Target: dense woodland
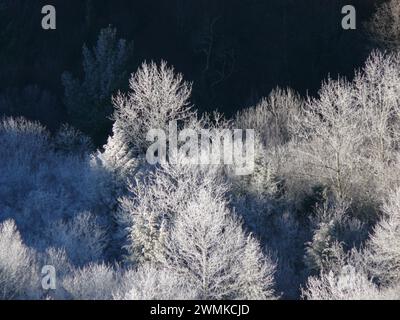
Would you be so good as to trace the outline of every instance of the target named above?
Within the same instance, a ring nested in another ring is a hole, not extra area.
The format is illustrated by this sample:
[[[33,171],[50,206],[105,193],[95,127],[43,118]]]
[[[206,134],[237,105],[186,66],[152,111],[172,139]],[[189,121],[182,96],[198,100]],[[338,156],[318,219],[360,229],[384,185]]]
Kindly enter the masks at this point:
[[[0,122],[0,299],[314,299],[322,300],[379,299],[400,299],[400,0],[384,2],[357,1],[359,30],[346,32],[340,28],[342,1],[249,1],[159,1],[145,4],[134,1],[79,1],[53,1],[58,11],[58,29],[44,34],[40,27],[40,2],[4,1],[0,1],[0,113],[4,116]],[[148,164],[146,132],[154,127],[168,130],[169,121],[178,121],[180,128],[235,129],[254,129],[256,133],[256,161],[253,175],[230,176],[225,165]],[[43,290],[41,269],[46,265],[54,266],[58,276],[56,290]]]

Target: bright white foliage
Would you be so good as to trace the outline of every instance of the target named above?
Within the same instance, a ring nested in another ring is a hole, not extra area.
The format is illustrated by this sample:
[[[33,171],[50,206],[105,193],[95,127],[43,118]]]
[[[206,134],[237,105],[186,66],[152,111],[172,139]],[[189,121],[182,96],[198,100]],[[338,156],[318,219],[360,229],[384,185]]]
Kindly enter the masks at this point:
[[[359,272],[351,265],[346,265],[340,270],[339,274],[335,275],[334,272],[330,271],[326,273],[322,273],[320,277],[309,277],[306,290],[303,290],[303,296],[309,300],[369,300],[380,299],[379,290],[368,278],[366,274]]]
[[[385,204],[383,208],[384,215],[375,227],[368,244],[369,253],[368,260],[372,272],[378,279],[382,283],[386,285],[400,284],[400,188],[397,191],[393,193]]]
[[[235,123],[239,128],[246,129],[254,129],[257,135],[264,146],[272,147],[283,144],[291,138],[290,127],[289,129],[291,123],[302,107],[303,103],[299,95],[291,89],[282,89],[278,88],[273,90],[268,97],[263,99],[254,107],[246,109],[237,113]]]
[[[143,63],[136,73],[132,74],[129,82],[130,90],[127,94],[118,93],[113,99],[114,107],[114,117],[113,132],[104,148],[104,152],[98,152],[96,157],[105,168],[114,173],[119,180],[119,184],[124,184],[127,178],[133,177],[143,161],[148,146],[152,143],[146,139],[147,134],[150,129],[162,129],[168,132],[169,121],[190,121],[196,113],[190,111],[189,100],[191,93],[191,85],[184,81],[182,74],[175,74],[174,69],[167,66],[164,60],[159,67],[153,62]]]
[[[386,55],[379,52],[373,52],[367,60],[364,67],[361,72],[357,73],[354,83],[355,93],[355,103],[357,103],[362,113],[363,126],[367,129],[364,133],[367,144],[364,147],[364,152],[369,152],[371,156],[381,163],[385,164],[389,160],[393,159],[392,152],[399,144],[400,114],[400,53],[395,53]]]
[[[271,260],[266,260],[261,252],[259,245],[254,239],[243,232],[241,224],[229,211],[223,198],[217,197],[203,190],[199,190],[194,199],[189,202],[184,210],[178,213],[174,221],[172,230],[166,242],[166,260],[165,265],[176,272],[192,286],[198,288],[201,299],[264,299],[273,297],[273,276],[275,267]]]
[[[19,233],[13,220],[8,220],[0,224],[0,300],[9,299],[14,299],[29,298],[30,294],[32,294],[32,290],[38,290],[39,283],[34,281],[39,279],[35,274],[36,270],[35,261],[33,253],[23,244]]]
[[[361,128],[361,111],[354,102],[354,96],[351,84],[343,80],[335,81],[329,80],[323,86],[319,94],[319,99],[313,99],[303,108],[302,113],[297,119],[293,127],[298,138],[306,142],[297,149],[297,157],[299,161],[305,161],[298,167],[303,169],[306,175],[319,179],[326,184],[332,184],[338,198],[342,200],[348,198],[353,186],[351,178],[361,168],[357,166],[359,162],[359,148],[363,142]]]
[[[188,283],[178,274],[164,268],[158,268],[150,264],[146,264],[140,267],[136,271],[132,270],[126,272],[122,278],[120,288],[114,296],[113,298],[117,300],[180,300],[197,299],[197,292],[188,286]]]
[[[343,244],[352,247],[359,244],[364,235],[364,225],[357,219],[351,217],[349,208],[343,205],[330,208],[327,202],[322,206],[315,209],[315,216],[311,221],[314,228],[312,240],[306,244],[306,249],[305,262],[309,270],[318,272],[330,270],[334,271],[339,267],[343,266],[344,262],[344,251]]]
[[[123,94],[119,93],[113,100],[115,109],[113,133],[119,135],[129,146],[134,152],[143,154],[151,142],[146,140],[147,133],[151,129],[161,129],[168,133],[168,125],[170,121],[175,120],[175,121],[188,120],[194,114],[190,111],[189,100],[191,93],[191,85],[183,80],[182,74],[175,74],[174,69],[167,66],[166,62],[163,61],[159,67],[154,62],[148,63],[143,63],[139,70],[131,76],[130,83],[130,92]]]
[[[104,147],[104,151],[102,152],[98,151],[94,157],[94,160],[100,165],[110,172],[115,176],[116,180],[117,187],[122,184],[123,185],[126,181],[127,177],[133,176],[138,166],[139,162],[137,158],[135,158],[134,153],[130,149],[127,143],[125,142],[122,134],[118,132],[114,132],[114,134],[108,138],[107,144]]]
[[[76,300],[110,300],[114,291],[117,289],[118,283],[118,276],[114,269],[104,264],[90,264],[82,269],[76,269],[69,275],[64,278],[62,282],[62,286],[66,290],[67,294],[66,298]]]
[[[370,205],[376,209],[388,187],[395,184],[398,179],[397,170],[390,169],[397,166],[397,157],[395,151],[398,146],[399,138],[398,134],[400,122],[399,114],[400,80],[400,59],[398,54],[391,54],[385,55],[375,51],[367,60],[364,68],[356,74],[354,81],[350,82],[343,80],[329,80],[322,86],[317,99],[310,99],[300,115],[293,120],[292,130],[297,138],[291,143],[293,162],[298,164],[293,167],[293,175],[299,174],[315,184],[319,183],[331,190],[339,201],[352,202],[352,204],[363,203],[366,208]],[[394,175],[388,173],[394,170]]]
[[[122,225],[127,225],[129,234],[129,239],[127,247],[128,252],[127,259],[131,261],[141,262],[144,261],[157,261],[171,221],[179,212],[183,210],[188,202],[202,190],[221,198],[227,191],[227,185],[225,184],[219,167],[204,167],[192,165],[174,165],[166,164],[161,168],[157,169],[152,173],[143,181],[136,181],[131,184],[131,196],[123,197],[120,201],[121,209],[118,213],[117,217]]]

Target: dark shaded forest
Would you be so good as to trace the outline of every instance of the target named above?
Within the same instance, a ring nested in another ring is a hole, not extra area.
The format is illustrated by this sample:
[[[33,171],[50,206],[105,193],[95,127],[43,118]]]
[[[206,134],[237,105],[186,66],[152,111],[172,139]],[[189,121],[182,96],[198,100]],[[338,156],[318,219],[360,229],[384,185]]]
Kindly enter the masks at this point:
[[[129,48],[123,69],[127,73],[115,87],[122,90],[126,89],[130,73],[134,72],[143,61],[155,61],[166,60],[194,84],[191,102],[201,111],[221,110],[229,117],[241,109],[255,104],[277,86],[290,87],[304,95],[316,93],[322,81],[330,75],[334,78],[339,74],[351,78],[355,69],[360,67],[372,48],[365,33],[364,22],[369,19],[379,1],[367,0],[355,0],[351,2],[357,9],[357,30],[343,30],[341,26],[341,9],[349,1],[307,0],[300,1],[288,0],[202,0],[196,1],[174,0],[140,1],[123,0],[109,1],[75,1],[51,0],[45,1],[1,0],[0,8],[0,113],[11,116],[21,116],[40,121],[53,131],[63,123],[71,123],[92,137],[97,145],[102,145],[111,129],[111,120],[99,131],[92,131],[76,124],[66,109],[61,75],[66,71],[78,78],[82,78],[82,46],[94,47],[101,29],[110,25],[117,30],[116,38],[128,40]],[[53,4],[57,10],[57,30],[46,31],[41,28],[41,7],[46,4]]]

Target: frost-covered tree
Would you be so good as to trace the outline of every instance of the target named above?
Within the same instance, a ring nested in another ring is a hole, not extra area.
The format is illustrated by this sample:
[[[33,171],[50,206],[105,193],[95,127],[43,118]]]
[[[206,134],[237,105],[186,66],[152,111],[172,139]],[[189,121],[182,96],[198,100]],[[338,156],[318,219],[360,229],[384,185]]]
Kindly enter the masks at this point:
[[[398,300],[400,297],[399,284],[391,284],[388,286],[378,286],[366,271],[361,267],[350,264],[344,264],[337,272],[329,271],[321,273],[319,277],[314,276],[309,278],[307,282],[306,287],[302,289],[302,297],[309,300]]]
[[[117,290],[118,284],[118,275],[113,268],[104,264],[90,264],[82,268],[74,270],[62,280],[62,285],[66,292],[66,298],[76,300],[109,300],[113,298],[113,293]]]
[[[50,228],[50,235],[54,240],[52,244],[58,247],[64,248],[70,260],[77,266],[82,266],[88,263],[104,260],[105,247],[109,241],[105,228],[100,225],[93,214],[89,212],[83,212],[78,214],[72,219],[66,222],[62,221],[56,221]]]
[[[303,289],[303,297],[309,300],[374,300],[382,298],[379,291],[378,287],[370,280],[366,274],[358,270],[354,267],[350,265],[344,265],[337,275],[333,271],[329,271],[320,275],[320,277],[310,277],[308,280],[306,289]]]
[[[115,111],[113,117],[114,121],[112,133],[104,147],[104,152],[98,153],[97,158],[107,169],[115,173],[116,177],[125,184],[127,178],[132,178],[142,162],[148,146],[152,143],[146,139],[148,131],[152,129],[161,129],[168,133],[169,121],[185,122],[191,120],[195,114],[190,110],[189,101],[191,90],[191,85],[183,80],[183,75],[175,73],[174,69],[167,66],[166,62],[162,62],[159,66],[153,63],[143,63],[136,73],[132,74],[129,82],[130,90],[127,94],[118,93],[113,99]]]
[[[67,124],[63,124],[56,134],[53,141],[55,149],[59,152],[64,152],[65,154],[76,155],[80,155],[84,156],[90,153],[94,148],[92,144],[91,139],[75,128]]]
[[[388,175],[388,167],[396,165],[399,139],[399,78],[400,62],[398,53],[384,54],[374,51],[367,60],[364,67],[357,73],[355,79],[351,82],[344,80],[329,80],[323,84],[318,97],[309,99],[306,105],[301,108],[301,112],[295,115],[290,125],[293,138],[288,145],[294,152],[291,159],[287,158],[286,168],[293,168],[291,175],[286,173],[287,180],[295,180],[299,176],[309,180],[312,184],[327,187],[342,201],[363,202],[365,206],[369,203],[379,203],[385,191],[386,186],[394,185],[398,175]]]
[[[83,248],[92,240],[91,235],[95,236],[94,229],[88,230],[82,230],[94,225],[90,223],[78,227],[77,217],[81,212],[90,211],[95,216],[99,229],[107,229],[111,219],[109,211],[114,200],[109,187],[109,177],[102,167],[91,161],[90,155],[87,153],[59,150],[58,138],[52,139],[47,131],[39,124],[22,119],[6,118],[0,122],[0,194],[0,220],[13,219],[23,237],[26,244],[43,252],[50,246],[66,247],[70,253],[74,252],[83,255],[79,258],[75,255],[75,259],[87,259],[89,255],[76,247],[71,247],[72,243]],[[88,243],[84,245],[77,240],[84,235]],[[55,225],[60,227],[58,232],[54,232]]]
[[[354,185],[353,176],[358,174],[360,170],[360,157],[359,150],[363,142],[363,133],[361,129],[361,111],[354,102],[354,92],[351,84],[343,80],[328,80],[323,86],[319,94],[319,98],[310,100],[294,123],[294,131],[303,144],[298,148],[295,156],[300,163],[298,170],[307,177],[313,180],[331,186],[338,200],[350,200]]]
[[[17,299],[38,298],[38,296],[33,295],[39,291],[39,284],[35,258],[33,252],[27,247],[23,243],[15,224],[11,219],[0,223],[0,300]]]
[[[400,64],[400,57],[398,53],[384,54],[377,52],[373,52],[367,60],[364,68],[357,75],[354,81],[356,101],[362,111],[362,115],[364,142],[359,153],[363,155],[370,169],[369,172],[363,169],[362,176],[370,176],[370,178],[364,180],[364,193],[367,194],[371,202],[381,204],[381,201],[392,189],[397,187],[399,179],[398,172],[399,161],[398,157],[400,120],[399,98],[400,88],[400,80],[399,76]],[[369,200],[364,199],[365,202]]]
[[[308,279],[307,286],[303,292],[303,296],[308,299],[335,299],[351,300],[356,299],[399,299],[399,249],[399,238],[398,228],[400,220],[398,218],[400,210],[399,192],[395,191],[390,197],[383,206],[383,216],[380,222],[375,226],[370,238],[365,244],[363,250],[359,251],[353,249],[347,254],[340,253],[336,255],[339,259],[322,270],[319,277],[313,276]]]
[[[255,129],[256,133],[255,150],[255,167],[252,175],[231,178],[232,185],[233,205],[238,213],[244,220],[246,227],[256,234],[262,244],[272,250],[277,260],[276,283],[277,289],[283,293],[284,298],[297,298],[299,286],[292,283],[301,284],[304,272],[298,268],[302,265],[304,243],[306,239],[306,232],[297,219],[295,210],[290,204],[288,191],[292,193],[293,173],[286,174],[291,168],[292,164],[288,155],[288,145],[293,138],[291,128],[292,124],[302,109],[304,102],[299,95],[290,89],[281,89],[277,88],[271,92],[269,96],[253,107],[241,111],[236,116],[234,125],[244,129],[248,128]],[[305,187],[303,182],[301,188]]]
[[[364,152],[368,154],[370,158],[384,165],[393,160],[393,154],[399,143],[400,115],[399,105],[400,101],[400,54],[396,53],[390,54],[384,54],[374,51],[367,60],[361,72],[358,72],[354,82],[356,103],[362,111],[362,120],[367,130],[364,134],[366,142],[363,146]]]
[[[45,128],[40,123],[27,120],[23,118],[14,118],[10,117],[1,119],[0,124],[1,147],[2,149],[0,161],[5,165],[10,164],[10,158],[18,154],[21,162],[25,156],[26,160],[31,160],[32,156],[40,157],[39,152],[46,152],[49,147],[49,134]]]
[[[305,262],[309,270],[319,272],[329,270],[335,270],[336,267],[343,265],[344,252],[360,245],[362,241],[366,239],[367,235],[366,229],[362,222],[357,219],[352,217],[347,206],[343,205],[331,205],[326,201],[323,205],[316,207],[315,214],[311,219],[311,223],[313,226],[313,232],[312,241],[306,243],[306,249]]]
[[[254,171],[252,174],[244,176],[232,176],[230,179],[232,185],[231,189],[234,196],[234,204],[245,219],[247,224],[255,231],[260,231],[260,235],[265,232],[264,227],[267,219],[271,214],[273,210],[278,204],[280,196],[280,189],[282,180],[279,174],[279,151],[268,149],[263,146],[258,138],[255,142],[255,156]]]
[[[376,11],[367,25],[367,28],[373,41],[375,42],[385,49],[394,50],[398,50],[400,47],[400,0],[387,0],[377,7]]]
[[[120,285],[113,297],[116,300],[189,300],[198,298],[197,291],[190,287],[185,280],[172,270],[168,270],[164,268],[155,266],[150,264],[146,264],[135,270],[128,270],[122,277]]]
[[[84,76],[82,80],[74,78],[70,73],[66,72],[62,75],[62,81],[65,91],[65,96],[64,101],[72,124],[76,127],[92,137],[95,141],[102,141],[107,133],[110,125],[109,117],[112,115],[112,107],[111,98],[115,91],[122,86],[126,76],[126,66],[129,55],[129,46],[124,39],[117,39],[117,32],[115,28],[109,27],[101,30],[96,44],[91,51],[85,44],[83,47],[83,66]]]
[[[294,181],[299,177],[309,182],[305,185],[321,186],[328,189],[339,202],[350,202],[355,214],[362,214],[372,221],[376,218],[376,211],[379,207],[381,200],[388,185],[395,185],[396,175],[387,175],[389,167],[396,167],[397,157],[395,151],[398,145],[398,91],[398,73],[399,67],[397,54],[385,55],[373,53],[367,61],[365,66],[356,76],[353,82],[342,80],[329,80],[323,85],[318,98],[310,99],[300,115],[294,120],[292,128],[296,138],[291,141],[290,146],[293,151],[289,167],[293,171],[289,177]]]
[[[147,134],[150,129],[161,129],[168,133],[168,126],[170,121],[174,120],[178,122],[188,120],[194,114],[190,111],[189,100],[191,93],[191,85],[183,80],[182,74],[176,73],[172,67],[168,67],[163,60],[159,66],[153,62],[149,63],[143,63],[139,70],[131,76],[129,84],[131,90],[126,94],[119,93],[113,99],[115,109],[114,116],[115,123],[113,129],[113,134],[121,134],[121,138],[128,144],[130,148],[138,153],[144,153],[150,143],[146,138]]]
[[[115,187],[120,190],[125,184],[128,178],[134,176],[137,169],[139,169],[141,158],[137,157],[134,152],[130,149],[128,144],[126,143],[122,134],[118,132],[114,132],[114,134],[108,138],[107,144],[104,146],[104,150],[96,152],[94,159],[98,165],[104,168],[114,176],[115,180]]]
[[[400,283],[400,189],[391,194],[388,200],[383,207],[383,217],[374,228],[373,232],[369,241],[368,242],[368,247],[369,253],[367,262],[370,267],[372,273],[378,279],[380,283],[387,285],[389,284]]]
[[[283,89],[277,88],[272,91],[268,97],[263,99],[254,107],[237,112],[235,124],[240,128],[245,129],[254,129],[265,147],[273,147],[281,145],[290,140],[291,136],[290,127],[291,121],[293,121],[293,117],[297,115],[301,109],[303,102],[299,95],[291,89]]]
[[[126,94],[119,93],[113,100],[115,109],[114,117],[113,133],[104,147],[104,151],[96,154],[95,161],[114,176],[114,193],[117,197],[123,195],[126,190],[126,182],[133,179],[147,168],[144,159],[147,148],[151,142],[146,140],[149,129],[161,129],[168,130],[170,121],[185,122],[193,122],[195,113],[190,110],[189,101],[191,90],[191,85],[183,80],[183,76],[175,73],[173,68],[168,67],[164,61],[159,67],[154,63],[144,63],[135,74],[132,74],[130,81],[130,91]],[[130,226],[129,222],[123,214],[117,214],[114,236],[117,241],[122,243],[126,235],[126,228]],[[137,246],[142,246],[138,241]],[[146,246],[151,245],[151,241]]]
[[[223,198],[216,197],[204,190],[199,190],[197,195],[188,203],[183,211],[178,212],[173,224],[172,229],[165,243],[166,249],[164,266],[175,271],[193,287],[199,290],[199,294],[202,299],[264,299],[273,298],[273,289],[274,281],[273,276],[275,269],[274,263],[263,255],[259,245],[253,237],[245,234],[240,223],[229,210]]]
[[[222,197],[227,192],[227,188],[220,170],[218,167],[204,167],[193,165],[178,164],[178,165],[166,164],[162,167],[157,169],[144,180],[138,180],[131,183],[130,194],[120,200],[120,208],[117,217],[121,225],[125,225],[128,229],[127,256],[127,260],[139,262],[148,261],[157,261],[162,253],[162,247],[171,221],[200,190],[206,191],[218,197]]]

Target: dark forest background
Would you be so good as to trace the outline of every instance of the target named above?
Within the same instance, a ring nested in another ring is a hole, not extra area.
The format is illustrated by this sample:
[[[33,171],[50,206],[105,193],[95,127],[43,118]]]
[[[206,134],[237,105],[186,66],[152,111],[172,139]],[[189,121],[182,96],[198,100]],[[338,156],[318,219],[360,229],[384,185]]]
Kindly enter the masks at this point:
[[[368,0],[211,0],[159,0],[155,1],[121,0],[105,1],[83,0],[2,0],[0,4],[0,113],[4,115],[20,115],[40,121],[53,131],[70,119],[64,104],[64,90],[61,80],[62,73],[67,70],[76,77],[82,77],[82,47],[84,43],[90,48],[95,44],[101,29],[111,25],[117,29],[117,37],[127,40],[132,45],[126,65],[126,80],[120,89],[125,90],[128,86],[128,77],[144,61],[164,59],[193,84],[193,102],[200,111],[220,110],[229,116],[241,109],[253,105],[276,86],[291,87],[303,95],[316,93],[323,79],[340,75],[352,78],[355,68],[360,67],[372,48],[363,24],[369,18],[380,1]],[[41,27],[41,7],[47,4],[53,4],[57,10],[57,30],[44,31]],[[341,8],[348,3],[357,8],[357,30],[343,30],[341,26]],[[101,134],[93,139],[100,146],[104,141],[106,134]],[[10,104],[10,99],[18,102]]]

